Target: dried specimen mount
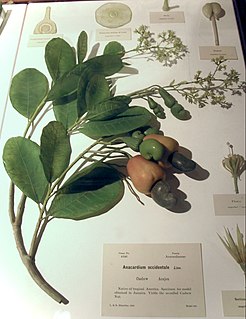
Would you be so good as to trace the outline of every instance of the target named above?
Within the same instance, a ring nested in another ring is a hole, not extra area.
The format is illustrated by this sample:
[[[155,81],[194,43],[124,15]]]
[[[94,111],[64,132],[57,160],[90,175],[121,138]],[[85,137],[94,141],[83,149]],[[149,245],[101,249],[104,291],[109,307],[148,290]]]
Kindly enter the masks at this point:
[[[212,23],[212,29],[213,29],[215,45],[218,46],[219,46],[219,38],[217,24],[216,20],[218,20],[223,17],[225,16],[225,11],[218,2],[212,2],[211,3],[207,3],[202,7],[202,11],[205,17],[209,19]]]

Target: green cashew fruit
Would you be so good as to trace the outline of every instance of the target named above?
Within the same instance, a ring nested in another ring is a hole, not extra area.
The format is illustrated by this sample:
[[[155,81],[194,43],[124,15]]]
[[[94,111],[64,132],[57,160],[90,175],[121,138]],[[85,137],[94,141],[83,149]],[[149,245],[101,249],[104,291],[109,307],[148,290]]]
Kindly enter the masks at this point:
[[[162,159],[165,153],[165,148],[161,143],[154,139],[147,139],[142,142],[139,147],[140,154],[146,159],[149,160],[154,159],[152,160],[158,161]]]

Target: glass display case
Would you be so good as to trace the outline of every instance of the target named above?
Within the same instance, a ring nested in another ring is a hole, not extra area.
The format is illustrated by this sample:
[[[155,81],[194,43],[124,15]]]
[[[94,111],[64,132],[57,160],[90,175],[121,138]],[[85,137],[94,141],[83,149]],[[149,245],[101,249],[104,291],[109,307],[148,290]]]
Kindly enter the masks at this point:
[[[202,318],[215,319],[245,317],[245,75],[244,56],[233,1],[223,0],[212,2],[187,0],[107,1],[32,2],[27,4],[4,4],[3,9],[12,11],[0,37],[1,66],[1,131],[0,148],[3,161],[1,165],[0,271],[1,313],[6,318],[34,319],[121,318]]]

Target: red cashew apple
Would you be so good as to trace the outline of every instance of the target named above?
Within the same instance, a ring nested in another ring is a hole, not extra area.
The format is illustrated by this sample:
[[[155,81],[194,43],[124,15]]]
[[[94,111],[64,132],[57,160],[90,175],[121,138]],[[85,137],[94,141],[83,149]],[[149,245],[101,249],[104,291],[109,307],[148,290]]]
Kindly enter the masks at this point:
[[[150,161],[145,159],[145,158],[140,155],[136,155],[130,159],[129,160],[127,164],[127,172],[135,188],[140,192],[149,195],[151,191],[152,187],[156,182],[160,180],[164,180],[166,176],[164,169],[159,165],[155,162]]]

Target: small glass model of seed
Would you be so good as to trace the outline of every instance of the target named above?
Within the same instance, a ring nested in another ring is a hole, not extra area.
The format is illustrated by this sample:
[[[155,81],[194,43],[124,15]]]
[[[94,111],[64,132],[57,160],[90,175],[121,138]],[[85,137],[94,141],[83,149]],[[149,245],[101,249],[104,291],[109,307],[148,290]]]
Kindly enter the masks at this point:
[[[233,147],[228,141],[227,144],[229,148],[229,152],[228,157],[225,157],[222,161],[222,163],[223,167],[231,173],[233,180],[235,189],[235,193],[238,194],[239,193],[238,180],[240,180],[241,173],[242,174],[245,170],[246,166],[246,162],[243,156],[238,154],[234,154]]]

